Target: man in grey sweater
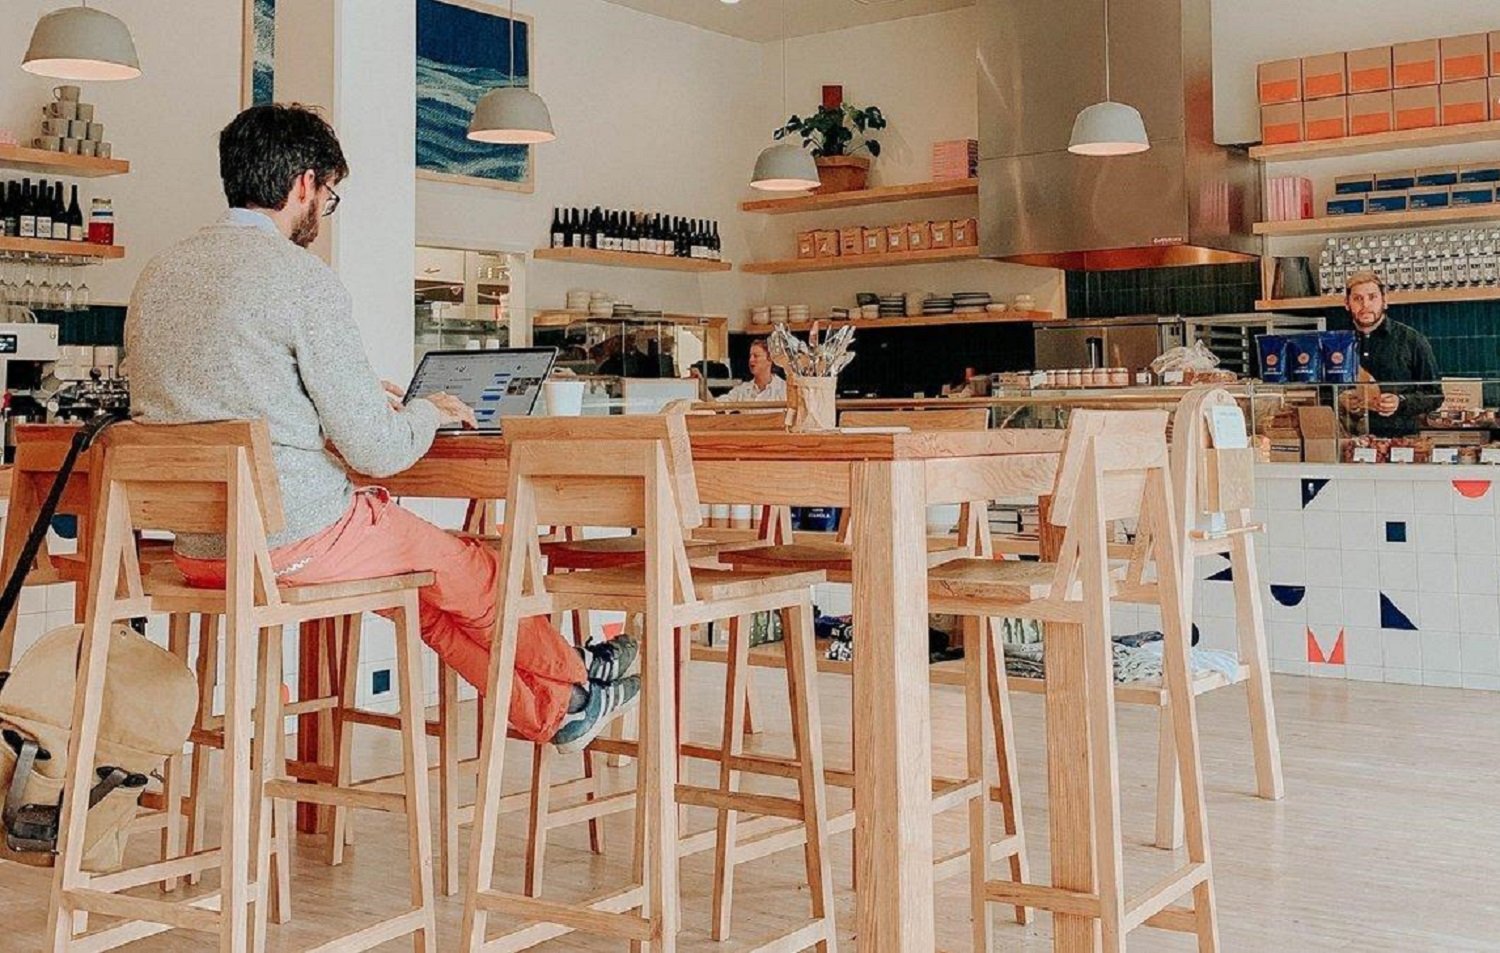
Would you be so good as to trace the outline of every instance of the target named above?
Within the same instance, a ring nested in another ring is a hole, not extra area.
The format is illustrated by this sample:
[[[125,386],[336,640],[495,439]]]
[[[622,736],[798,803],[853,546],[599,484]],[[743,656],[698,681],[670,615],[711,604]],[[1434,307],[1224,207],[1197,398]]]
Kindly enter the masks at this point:
[[[400,508],[378,487],[356,488],[328,443],[357,471],[379,477],[403,471],[426,453],[440,425],[474,425],[472,410],[444,393],[402,405],[391,395],[400,391],[377,380],[364,353],[349,294],[331,269],[306,249],[340,201],[334,188],[350,171],[334,132],[317,113],[298,106],[272,105],[248,108],[220,135],[220,169],[229,210],[223,219],[158,255],[144,269],[134,289],[125,328],[133,412],[140,419],[166,423],[234,419],[266,419],[285,510],[285,528],[269,540],[278,581],[290,586],[420,571],[434,572],[435,582],[421,592],[422,639],[463,677],[485,691],[498,596],[496,556],[489,547],[460,539]],[[589,742],[611,717],[637,700],[639,680],[626,674],[637,652],[628,639],[576,651],[543,618],[523,623],[509,723],[522,736],[572,750]],[[183,536],[176,544],[176,563],[194,585],[221,586],[224,572],[222,536]]]

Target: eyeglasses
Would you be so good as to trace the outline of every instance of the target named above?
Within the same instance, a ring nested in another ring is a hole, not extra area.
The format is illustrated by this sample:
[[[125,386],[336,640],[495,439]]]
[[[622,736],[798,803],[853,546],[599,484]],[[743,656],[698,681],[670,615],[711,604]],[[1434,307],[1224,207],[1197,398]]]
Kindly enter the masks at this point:
[[[330,197],[322,213],[323,217],[331,217],[336,211],[340,202],[340,195],[331,187],[327,187]]]

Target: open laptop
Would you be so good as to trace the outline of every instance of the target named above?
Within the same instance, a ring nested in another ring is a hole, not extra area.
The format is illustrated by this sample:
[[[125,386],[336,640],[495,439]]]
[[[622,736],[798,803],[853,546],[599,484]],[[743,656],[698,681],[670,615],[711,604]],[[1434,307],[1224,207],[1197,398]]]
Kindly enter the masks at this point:
[[[557,357],[558,349],[542,347],[483,350],[449,350],[428,352],[419,364],[403,400],[408,401],[441,392],[454,396],[474,409],[478,429],[467,431],[456,425],[444,428],[449,431],[493,435],[501,434],[503,417],[530,416]]]

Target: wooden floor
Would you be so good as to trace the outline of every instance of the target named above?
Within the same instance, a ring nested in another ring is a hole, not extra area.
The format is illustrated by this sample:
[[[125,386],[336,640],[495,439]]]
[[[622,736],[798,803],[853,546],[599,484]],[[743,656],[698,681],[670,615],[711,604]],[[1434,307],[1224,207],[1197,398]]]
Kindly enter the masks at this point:
[[[1275,684],[1289,796],[1279,804],[1251,796],[1253,781],[1241,689],[1221,690],[1200,701],[1223,942],[1225,953],[1452,953],[1500,950],[1500,694],[1281,676]],[[302,950],[406,902],[404,837],[395,818],[363,813],[344,867],[325,867],[320,837],[300,839],[294,866],[294,921],[272,932],[271,951]],[[806,916],[805,898],[796,885],[801,857],[788,853],[739,868],[734,939],[717,945],[707,935],[711,852],[684,861],[685,950],[734,952]],[[1155,735],[1154,712],[1124,710],[1120,725],[1127,840],[1127,877],[1138,888],[1170,867],[1169,855],[1149,848]],[[629,813],[611,819],[614,842],[605,858],[590,856],[583,828],[558,832],[548,859],[548,894],[559,899],[604,889],[628,868]],[[46,872],[0,864],[0,951],[39,950],[46,905]],[[1046,872],[1046,807],[1040,700],[1021,696],[1016,699],[1026,823],[1033,833],[1032,868]],[[689,670],[690,733],[709,740],[718,732],[722,669],[701,663]],[[969,949],[965,877],[939,886],[939,948],[955,953]],[[822,685],[830,763],[847,762],[848,681],[824,675]],[[784,697],[776,672],[759,671],[768,731],[755,740],[767,750],[787,745]],[[1018,928],[996,908],[998,950],[1050,951],[1048,917]],[[850,838],[845,834],[832,847],[844,947],[857,946],[849,888]],[[524,822],[514,814],[502,828],[501,883],[519,882]],[[1192,939],[1143,929],[1130,935],[1131,952],[1192,950]],[[130,949],[197,952],[211,947],[206,936],[179,933],[145,941]],[[389,766],[394,755],[392,734],[362,730],[366,766]],[[440,950],[458,949],[459,901],[439,901]],[[962,845],[963,811],[955,811],[937,824],[939,854]],[[934,696],[935,724],[961,724],[958,698],[944,689]],[[959,766],[962,752],[956,732],[938,732],[938,768]],[[621,946],[575,937],[543,947],[548,950],[613,950]],[[508,788],[524,780],[530,754],[515,749]],[[688,830],[707,828],[712,821],[689,813]],[[408,940],[381,949],[410,950]],[[629,783],[629,768],[618,771],[621,784]],[[841,810],[848,794],[834,793]]]

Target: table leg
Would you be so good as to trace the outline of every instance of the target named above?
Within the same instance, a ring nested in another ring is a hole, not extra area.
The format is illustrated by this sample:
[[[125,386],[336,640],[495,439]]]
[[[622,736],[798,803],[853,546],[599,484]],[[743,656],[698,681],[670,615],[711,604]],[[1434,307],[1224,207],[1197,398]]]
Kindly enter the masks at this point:
[[[923,466],[916,461],[854,463],[851,490],[853,517],[853,611],[858,643],[854,656],[854,757],[856,778],[857,932],[860,950],[878,953],[930,953],[935,949],[931,796],[931,756],[926,571],[926,497]]]

